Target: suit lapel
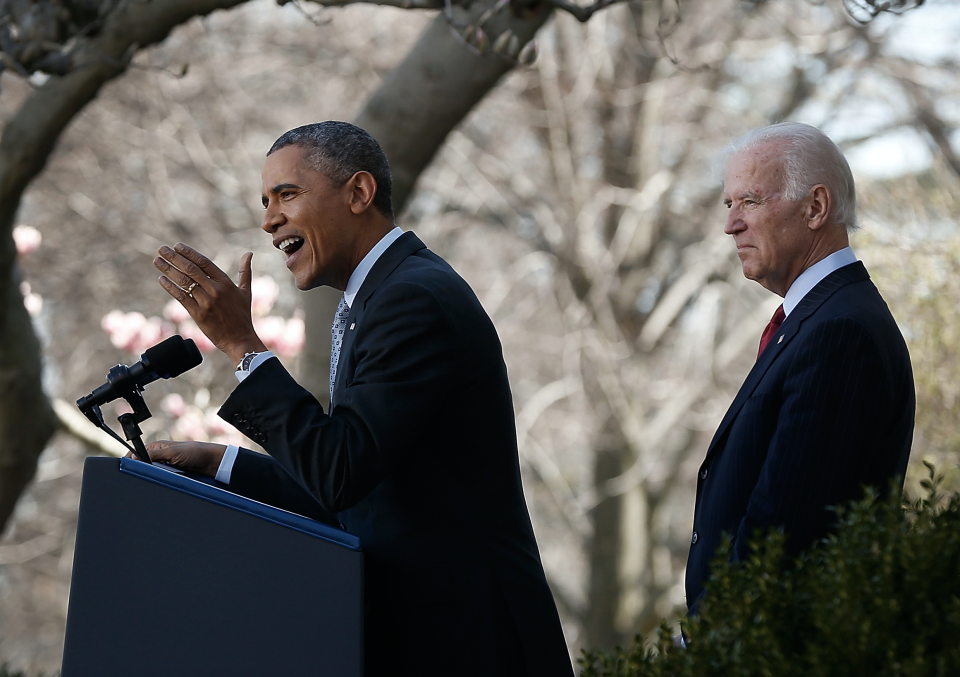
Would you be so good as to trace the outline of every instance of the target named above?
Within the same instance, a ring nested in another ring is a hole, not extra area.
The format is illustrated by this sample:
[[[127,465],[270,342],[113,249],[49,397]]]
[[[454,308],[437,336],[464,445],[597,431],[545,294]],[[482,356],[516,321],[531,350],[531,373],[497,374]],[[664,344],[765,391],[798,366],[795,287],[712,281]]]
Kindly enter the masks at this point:
[[[413,232],[406,232],[397,239],[377,260],[365,278],[350,310],[342,342],[332,400],[337,401],[344,386],[346,366],[346,358],[352,346],[354,335],[362,320],[365,306],[370,297],[383,280],[394,271],[401,262],[414,253],[426,247]]]
[[[800,330],[804,321],[820,308],[823,303],[839,289],[848,284],[870,278],[862,262],[858,261],[833,272],[815,286],[789,315],[757,361],[744,382],[735,399],[727,411],[710,444],[706,456],[708,458],[733,422],[745,402],[753,393],[766,373]]]

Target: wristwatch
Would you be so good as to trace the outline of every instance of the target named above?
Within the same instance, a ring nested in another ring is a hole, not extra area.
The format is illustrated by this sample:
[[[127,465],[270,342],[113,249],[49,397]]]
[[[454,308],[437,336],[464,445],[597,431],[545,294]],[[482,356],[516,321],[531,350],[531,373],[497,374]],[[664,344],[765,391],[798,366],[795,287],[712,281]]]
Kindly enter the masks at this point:
[[[258,355],[263,354],[262,352],[247,352],[243,357],[237,367],[237,371],[249,371],[251,363]]]

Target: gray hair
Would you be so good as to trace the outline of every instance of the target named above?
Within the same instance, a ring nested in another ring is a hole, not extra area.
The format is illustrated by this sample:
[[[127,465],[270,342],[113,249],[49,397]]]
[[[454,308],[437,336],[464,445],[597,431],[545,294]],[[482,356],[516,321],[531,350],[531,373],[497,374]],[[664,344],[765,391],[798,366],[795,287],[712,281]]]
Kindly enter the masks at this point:
[[[854,178],[847,162],[837,145],[819,129],[802,123],[789,121],[758,128],[731,142],[720,157],[723,167],[727,166],[733,155],[741,151],[752,149],[769,142],[785,142],[786,148],[783,157],[784,179],[783,189],[787,199],[796,200],[802,199],[814,185],[823,184],[828,188],[833,202],[829,216],[835,224],[844,226],[849,233],[859,228],[856,212],[856,196]]]
[[[339,121],[324,121],[295,128],[285,133],[275,141],[267,156],[287,146],[296,146],[303,151],[305,159],[313,168],[326,176],[338,187],[343,186],[356,172],[365,171],[372,175],[378,185],[372,204],[385,216],[393,218],[391,198],[392,178],[387,158],[377,141],[367,132],[358,126]]]

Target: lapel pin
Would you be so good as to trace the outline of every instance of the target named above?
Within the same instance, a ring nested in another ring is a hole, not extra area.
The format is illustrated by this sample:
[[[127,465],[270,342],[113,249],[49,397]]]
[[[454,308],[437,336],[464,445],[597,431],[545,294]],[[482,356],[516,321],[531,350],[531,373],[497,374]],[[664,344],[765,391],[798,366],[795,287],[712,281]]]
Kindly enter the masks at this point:
[[[784,335],[780,335],[777,343],[780,344],[782,341],[784,337]]]
[[[349,328],[350,330],[354,330],[356,324],[354,321],[350,326]]]

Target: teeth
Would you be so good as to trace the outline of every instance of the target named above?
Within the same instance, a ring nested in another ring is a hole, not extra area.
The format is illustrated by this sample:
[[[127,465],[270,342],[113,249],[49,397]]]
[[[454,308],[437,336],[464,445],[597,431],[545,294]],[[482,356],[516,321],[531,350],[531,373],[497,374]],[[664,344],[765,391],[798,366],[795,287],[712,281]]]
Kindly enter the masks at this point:
[[[287,248],[301,241],[303,238],[295,237],[290,237],[278,243],[277,248],[286,253]]]

